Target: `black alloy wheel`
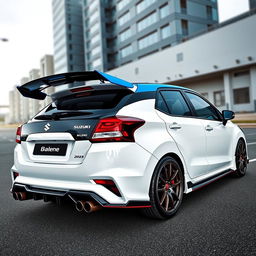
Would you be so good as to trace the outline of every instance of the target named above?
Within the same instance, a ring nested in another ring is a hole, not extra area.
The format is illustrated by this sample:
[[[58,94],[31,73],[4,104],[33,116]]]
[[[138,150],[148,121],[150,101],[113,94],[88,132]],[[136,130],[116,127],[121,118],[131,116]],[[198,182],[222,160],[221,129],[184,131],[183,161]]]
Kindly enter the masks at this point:
[[[235,172],[237,176],[241,177],[245,175],[246,174],[247,166],[248,162],[246,148],[245,143],[241,138],[238,142],[235,155],[236,165],[236,172]]]

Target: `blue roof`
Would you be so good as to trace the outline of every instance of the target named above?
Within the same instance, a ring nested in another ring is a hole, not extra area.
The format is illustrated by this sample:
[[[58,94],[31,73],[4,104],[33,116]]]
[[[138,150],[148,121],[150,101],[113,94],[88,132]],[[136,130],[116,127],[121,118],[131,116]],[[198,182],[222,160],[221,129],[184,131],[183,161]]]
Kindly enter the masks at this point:
[[[141,83],[135,85],[137,85],[137,88],[135,92],[146,92],[155,91],[159,88],[178,89],[184,89],[193,91],[191,89],[183,87],[173,85],[161,84],[139,84]]]

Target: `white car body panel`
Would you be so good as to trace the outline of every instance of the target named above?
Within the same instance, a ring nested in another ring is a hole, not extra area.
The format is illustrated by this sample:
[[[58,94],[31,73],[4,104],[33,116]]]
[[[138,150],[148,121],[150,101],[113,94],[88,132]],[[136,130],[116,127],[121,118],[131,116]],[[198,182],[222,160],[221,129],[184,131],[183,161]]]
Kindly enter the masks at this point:
[[[124,205],[130,201],[149,201],[149,190],[152,177],[156,166],[160,159],[167,155],[175,157],[182,165],[185,181],[184,192],[189,194],[192,190],[188,183],[197,183],[230,169],[236,170],[235,155],[236,145],[240,138],[246,139],[243,133],[234,123],[229,122],[225,125],[220,121],[213,121],[190,117],[179,117],[168,115],[155,109],[155,99],[146,99],[129,104],[121,108],[115,115],[120,116],[125,116],[137,118],[144,120],[145,124],[138,128],[134,134],[135,142],[110,142],[92,143],[88,140],[76,141],[70,133],[56,132],[31,133],[26,140],[17,145],[14,152],[14,164],[10,173],[17,172],[20,174],[15,180],[12,174],[12,182],[48,190],[76,190],[96,193],[110,204]],[[67,143],[67,151],[65,156],[46,156],[33,154],[35,143]],[[101,185],[95,184],[94,179],[109,179],[114,181],[121,195],[120,197]]]

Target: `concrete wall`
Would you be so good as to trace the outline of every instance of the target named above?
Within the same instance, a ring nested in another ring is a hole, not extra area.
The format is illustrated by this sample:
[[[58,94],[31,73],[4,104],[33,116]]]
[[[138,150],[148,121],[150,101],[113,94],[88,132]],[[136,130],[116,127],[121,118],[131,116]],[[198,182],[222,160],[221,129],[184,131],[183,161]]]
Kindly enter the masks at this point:
[[[256,63],[256,35],[255,31],[256,15],[254,15],[241,20],[190,40],[146,57],[135,62],[124,65],[109,72],[110,74],[117,75],[125,79],[132,81],[144,81],[151,82],[156,80],[160,82],[166,82],[177,81],[198,76],[240,67],[254,63]],[[183,54],[183,61],[177,62],[177,56],[179,53]],[[136,75],[134,71],[137,67],[139,71]],[[247,58],[251,56],[252,60]],[[239,63],[236,62],[238,59]]]
[[[213,31],[194,38],[187,41],[128,64],[124,65],[109,72],[111,74],[132,82],[150,82],[176,84],[181,84],[194,89],[200,92],[209,92],[209,100],[213,102],[213,92],[222,88],[225,92],[225,97],[226,103],[224,108],[228,108],[238,112],[247,111],[256,111],[256,72],[254,67],[256,67],[256,35],[255,30],[256,18],[256,14],[244,16],[230,24],[227,24]],[[233,90],[242,87],[250,87],[250,103],[246,104],[233,104]],[[242,71],[248,69],[248,74],[244,76],[233,77],[234,72]],[[206,81],[204,77],[209,77]]]

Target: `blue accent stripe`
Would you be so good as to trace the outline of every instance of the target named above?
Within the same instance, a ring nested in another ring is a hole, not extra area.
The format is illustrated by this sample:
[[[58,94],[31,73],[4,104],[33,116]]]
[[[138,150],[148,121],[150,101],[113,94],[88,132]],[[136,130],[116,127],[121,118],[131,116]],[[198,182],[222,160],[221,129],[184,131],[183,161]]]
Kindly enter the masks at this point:
[[[144,92],[155,91],[160,88],[173,89],[186,89],[190,90],[190,89],[183,87],[173,85],[159,84],[137,84],[137,88],[136,92]]]
[[[96,70],[94,70],[98,73],[104,78],[108,81],[114,84],[122,86],[129,88],[133,88],[135,86],[131,83],[126,81],[110,75]]]

